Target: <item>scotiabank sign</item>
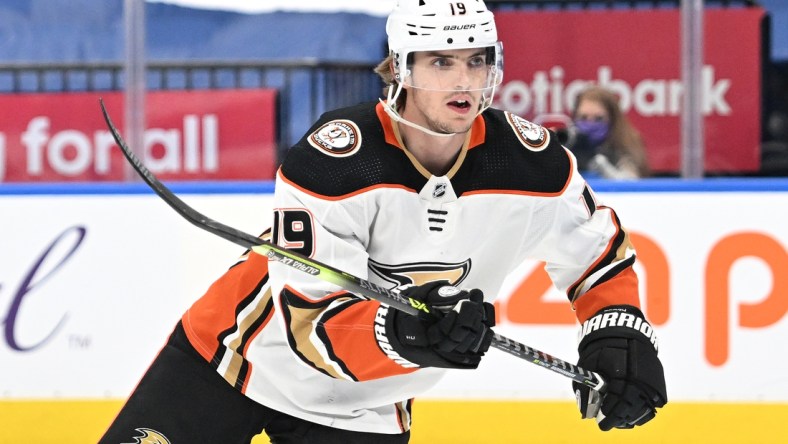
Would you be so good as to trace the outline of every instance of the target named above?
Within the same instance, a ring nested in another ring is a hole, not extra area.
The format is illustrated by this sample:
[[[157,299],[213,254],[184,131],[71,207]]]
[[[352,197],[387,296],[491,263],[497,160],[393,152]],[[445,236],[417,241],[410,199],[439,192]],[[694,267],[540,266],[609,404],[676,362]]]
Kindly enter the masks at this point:
[[[146,126],[142,147],[132,147],[141,157],[150,170],[164,179],[179,180],[243,179],[248,180],[268,180],[274,177],[276,158],[276,90],[251,90],[152,91],[146,95]],[[124,134],[123,94],[116,92],[92,92],[88,93],[24,94],[0,96],[0,181],[12,182],[65,181],[121,181],[126,177],[125,162],[104,122],[99,106],[99,96],[103,99],[116,127]]]
[[[505,46],[505,79],[497,97],[497,106],[530,119],[546,113],[570,114],[576,95],[589,84],[599,84],[617,92],[621,107],[644,137],[651,168],[659,172],[675,172],[680,169],[681,147],[680,122],[683,94],[681,79],[681,18],[678,9],[650,10],[502,12],[496,14],[499,36]],[[702,75],[702,107],[705,118],[705,165],[707,171],[755,171],[760,164],[761,104],[761,22],[765,13],[759,8],[727,8],[723,9],[707,9],[704,15],[704,49]]]

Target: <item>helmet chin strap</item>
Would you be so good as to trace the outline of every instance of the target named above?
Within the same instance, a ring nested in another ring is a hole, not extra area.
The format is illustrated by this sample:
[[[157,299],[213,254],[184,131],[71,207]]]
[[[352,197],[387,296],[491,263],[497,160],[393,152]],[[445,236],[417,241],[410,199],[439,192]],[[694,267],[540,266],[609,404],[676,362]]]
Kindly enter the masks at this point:
[[[395,108],[396,100],[400,94],[403,88],[403,84],[398,82],[396,91],[389,86],[386,101],[379,99],[379,100],[387,114],[394,121],[419,130],[430,135],[440,137],[451,137],[459,133],[440,133],[429,129],[425,127],[410,121],[401,116]],[[485,110],[489,107],[489,103],[485,106],[481,106],[476,116],[480,115]],[[495,86],[492,86],[491,96],[494,94]]]
[[[390,105],[382,99],[378,99],[383,105],[385,111],[389,116],[393,120],[397,122],[405,125],[419,130],[425,133],[433,136],[444,137],[450,137],[455,135],[458,133],[439,133],[426,128],[422,126],[412,122],[404,118]]]
[[[408,120],[402,117],[394,107],[397,98],[401,92],[403,87],[402,83],[398,83],[395,94],[389,85],[387,99],[384,103],[383,99],[379,99],[387,115],[393,120],[397,122],[419,130],[430,135],[440,137],[450,137],[455,135],[458,133],[438,133]]]

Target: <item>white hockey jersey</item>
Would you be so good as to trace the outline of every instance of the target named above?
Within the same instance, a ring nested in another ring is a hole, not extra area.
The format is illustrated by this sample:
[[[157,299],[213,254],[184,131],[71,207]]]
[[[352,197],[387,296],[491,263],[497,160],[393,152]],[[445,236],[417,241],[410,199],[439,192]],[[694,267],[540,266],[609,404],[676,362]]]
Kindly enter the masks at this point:
[[[489,302],[494,300],[506,275],[527,258],[543,261],[556,287],[565,291],[581,322],[605,306],[619,304],[639,305],[637,278],[633,270],[634,252],[613,210],[596,203],[592,190],[576,170],[573,157],[548,131],[509,113],[490,108],[475,120],[456,163],[444,177],[431,176],[406,149],[394,124],[378,104],[366,104],[325,114],[289,153],[277,174],[273,230],[269,233],[275,243],[387,288],[442,279],[462,288],[480,288]],[[381,303],[357,296],[254,253],[248,253],[183,315],[183,324],[190,341],[226,380],[251,398],[267,406],[310,421],[344,429],[382,433],[400,433],[409,429],[411,400],[435,384],[447,370],[404,366],[382,351],[374,335],[375,314]]]

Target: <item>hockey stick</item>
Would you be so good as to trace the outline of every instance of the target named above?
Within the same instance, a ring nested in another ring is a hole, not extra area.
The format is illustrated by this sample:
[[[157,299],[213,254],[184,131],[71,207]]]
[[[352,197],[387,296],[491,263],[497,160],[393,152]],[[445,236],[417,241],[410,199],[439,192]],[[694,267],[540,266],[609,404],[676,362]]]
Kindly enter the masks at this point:
[[[103,100],[99,99],[102,112],[107,125],[123,154],[143,180],[172,208],[190,223],[204,230],[284,264],[355,293],[380,302],[407,313],[414,315],[421,311],[429,313],[429,308],[424,304],[416,300],[404,297],[398,293],[379,286],[373,283],[296,253],[211,219],[190,207],[158,180],[129,148],[114,125],[104,105]],[[553,371],[589,387],[598,392],[603,392],[606,384],[597,373],[591,372],[494,332],[492,346],[519,358]]]

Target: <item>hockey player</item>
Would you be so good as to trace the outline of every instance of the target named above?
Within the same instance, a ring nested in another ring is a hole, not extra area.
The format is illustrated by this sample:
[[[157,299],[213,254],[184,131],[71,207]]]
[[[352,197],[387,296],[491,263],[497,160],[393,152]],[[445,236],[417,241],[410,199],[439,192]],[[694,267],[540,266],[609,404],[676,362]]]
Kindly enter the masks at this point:
[[[549,131],[509,113],[489,108],[503,73],[503,57],[492,14],[481,1],[401,0],[387,21],[390,55],[377,69],[387,85],[385,100],[326,113],[289,152],[277,174],[272,230],[266,233],[275,243],[424,302],[434,314],[412,316],[322,282],[249,251],[189,309],[105,435],[101,443],[134,442],[134,438],[176,443],[247,443],[263,429],[274,443],[408,443],[413,399],[435,384],[449,369],[476,369],[491,343],[495,297],[506,275],[527,257],[543,261],[555,285],[565,292],[583,327],[579,365],[604,376],[610,387],[601,400],[585,387],[576,387],[582,417],[597,417],[600,429],[628,428],[648,422],[667,400],[663,373],[652,332],[640,310],[633,248],[613,209],[598,204],[591,189],[577,171],[574,158]]]

